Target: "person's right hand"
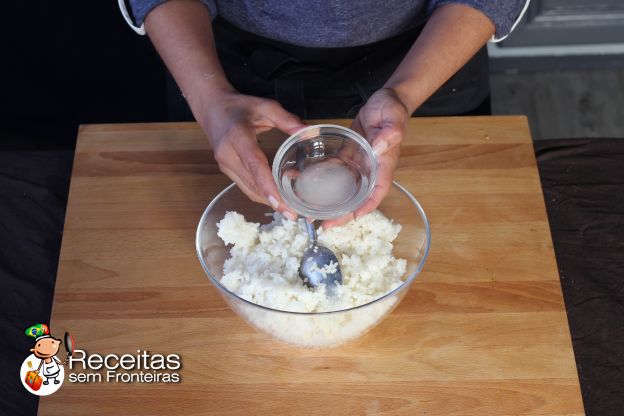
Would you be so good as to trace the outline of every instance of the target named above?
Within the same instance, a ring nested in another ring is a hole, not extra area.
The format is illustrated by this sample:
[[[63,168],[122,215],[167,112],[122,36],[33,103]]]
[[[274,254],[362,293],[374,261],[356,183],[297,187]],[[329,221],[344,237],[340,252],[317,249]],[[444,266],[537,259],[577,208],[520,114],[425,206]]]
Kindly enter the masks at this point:
[[[221,171],[234,181],[247,196],[253,201],[269,205],[293,221],[297,216],[293,210],[286,206],[280,197],[265,155],[257,144],[256,134],[276,128],[290,135],[305,127],[299,118],[283,109],[279,103],[273,100],[241,94],[235,91],[217,92],[211,91],[198,107],[193,109],[193,113],[206,134],[213,149],[214,155]]]

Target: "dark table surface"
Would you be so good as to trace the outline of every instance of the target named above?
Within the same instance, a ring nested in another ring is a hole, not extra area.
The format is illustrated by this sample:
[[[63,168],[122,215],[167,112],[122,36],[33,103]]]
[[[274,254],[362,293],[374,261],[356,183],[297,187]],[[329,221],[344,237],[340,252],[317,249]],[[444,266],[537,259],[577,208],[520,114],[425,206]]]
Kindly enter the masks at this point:
[[[570,140],[552,140],[536,142],[535,146],[540,174],[569,322],[585,408],[588,415],[624,415],[624,139],[574,139]]]
[[[535,147],[568,316],[586,413],[590,415],[624,415],[624,139],[562,139],[536,142]],[[38,400],[22,387],[19,378],[19,367],[32,343],[23,335],[23,329],[36,321],[49,321],[73,156],[71,145],[52,149],[44,143],[22,146],[23,141],[3,135],[3,144],[0,148],[0,324],[0,415],[36,415]]]

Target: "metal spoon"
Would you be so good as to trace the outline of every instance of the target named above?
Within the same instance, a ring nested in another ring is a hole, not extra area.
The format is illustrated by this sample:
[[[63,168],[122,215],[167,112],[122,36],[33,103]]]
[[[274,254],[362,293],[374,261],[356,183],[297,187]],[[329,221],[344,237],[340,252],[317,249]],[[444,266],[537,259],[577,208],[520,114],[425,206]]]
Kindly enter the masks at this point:
[[[306,221],[306,227],[310,240],[310,244],[303,254],[300,264],[299,275],[308,287],[316,287],[322,283],[327,285],[329,291],[337,284],[342,284],[343,279],[337,257],[331,250],[323,246],[318,246],[316,233],[313,222]],[[333,263],[336,265],[335,271],[322,270]]]

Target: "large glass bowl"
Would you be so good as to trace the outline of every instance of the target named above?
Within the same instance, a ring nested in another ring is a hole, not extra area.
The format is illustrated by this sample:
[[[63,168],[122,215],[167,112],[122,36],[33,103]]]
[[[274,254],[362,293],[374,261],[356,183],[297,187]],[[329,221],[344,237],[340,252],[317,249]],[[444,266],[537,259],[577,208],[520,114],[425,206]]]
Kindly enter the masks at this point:
[[[257,329],[283,342],[304,347],[327,347],[337,345],[360,336],[375,326],[397,306],[423,267],[430,247],[430,232],[428,220],[423,210],[415,198],[402,186],[394,182],[389,194],[378,209],[387,217],[402,225],[402,229],[394,242],[393,256],[407,260],[407,266],[402,285],[378,299],[354,308],[328,312],[310,313],[292,312],[273,309],[256,304],[242,298],[231,292],[220,283],[223,272],[224,261],[229,257],[229,249],[218,236],[216,224],[224,217],[227,211],[236,211],[243,215],[246,220],[265,224],[270,222],[273,218],[265,214],[272,212],[267,206],[251,202],[234,183],[229,186],[216,196],[203,213],[197,229],[196,240],[197,253],[202,266],[213,284],[217,288],[224,299],[235,312]]]

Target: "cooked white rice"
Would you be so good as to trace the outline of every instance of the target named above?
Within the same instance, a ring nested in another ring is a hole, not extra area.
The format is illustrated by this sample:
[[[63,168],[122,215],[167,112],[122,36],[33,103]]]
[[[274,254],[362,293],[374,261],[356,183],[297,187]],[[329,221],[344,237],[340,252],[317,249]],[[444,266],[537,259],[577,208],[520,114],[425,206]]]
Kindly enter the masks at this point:
[[[346,309],[373,301],[401,285],[407,262],[392,255],[393,243],[402,226],[394,223],[377,210],[344,225],[326,230],[318,229],[318,243],[332,250],[338,258],[343,278],[343,285],[339,285],[331,296],[327,296],[325,287],[309,288],[304,285],[298,274],[300,259],[308,244],[308,239],[303,218],[295,222],[274,213],[273,223],[265,225],[247,222],[243,216],[235,212],[227,212],[224,218],[217,224],[219,237],[227,244],[231,244],[230,257],[224,264],[221,282],[227,289],[241,297],[254,303],[275,309],[298,312],[321,312]],[[334,265],[325,265],[324,270],[331,273]]]

